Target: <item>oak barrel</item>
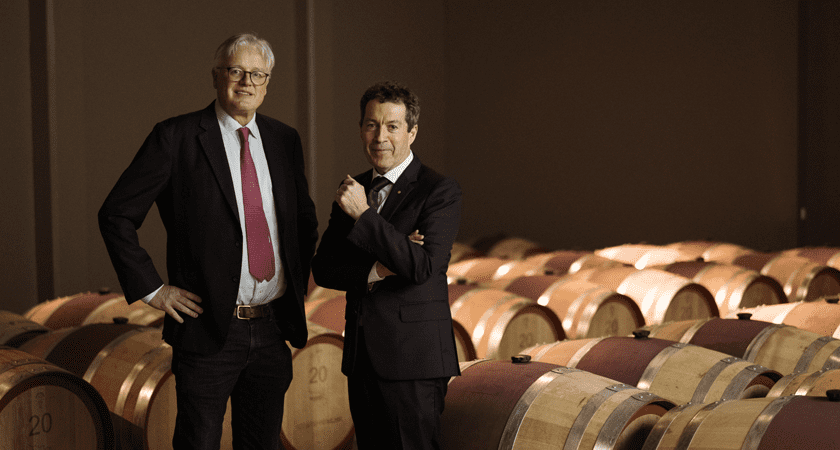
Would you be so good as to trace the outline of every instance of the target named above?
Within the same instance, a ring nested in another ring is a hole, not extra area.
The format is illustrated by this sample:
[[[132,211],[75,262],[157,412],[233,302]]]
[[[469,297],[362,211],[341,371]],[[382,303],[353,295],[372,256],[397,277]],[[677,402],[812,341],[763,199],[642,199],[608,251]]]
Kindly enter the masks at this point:
[[[174,378],[171,371],[172,348],[162,340],[162,329],[129,324],[97,324],[59,329],[33,339],[22,345],[21,349],[47,360],[80,376],[100,392],[110,411],[118,444],[122,449],[154,450],[170,447],[173,433],[176,409]]]
[[[716,318],[685,321],[644,327],[650,331],[650,336],[692,344],[718,351],[750,361],[777,371],[783,375],[804,372],[812,372],[822,369],[840,368],[840,340],[790,326],[749,319],[749,313],[738,319],[724,319]]]
[[[788,396],[776,398],[757,398],[711,403],[688,404],[672,409],[661,418],[647,438],[642,450],[710,450],[774,450],[837,449],[837,431],[840,427],[840,403],[822,397]]]
[[[23,343],[34,337],[48,332],[49,329],[18,314],[7,311],[0,311],[0,345],[18,348]]]
[[[646,333],[637,333],[635,337],[611,337],[557,342],[522,351],[536,360],[580,369],[644,389],[680,404],[691,402],[707,402],[740,398],[763,397],[782,375],[777,372],[726,354],[693,345],[646,337]]]
[[[762,274],[775,278],[782,286],[787,296],[789,302],[810,301],[826,296],[840,293],[840,270],[815,262],[803,257],[789,255],[782,253],[772,253],[752,252],[737,257],[731,263],[758,271]]]
[[[577,279],[586,280],[603,286],[634,299],[640,307],[647,324],[653,324],[671,321],[719,316],[719,311],[713,296],[705,287],[686,278],[659,269],[638,269],[629,266],[600,269],[588,269],[577,272],[573,276]]]
[[[645,391],[593,374],[552,364],[533,362],[518,364],[505,361],[480,360],[461,364],[462,375],[451,379],[448,389],[445,408],[441,418],[441,448],[465,450],[507,449],[527,449],[532,450],[565,448],[582,449],[638,449],[658,419],[674,406],[672,402]]]
[[[810,302],[801,302],[759,306],[739,310],[730,314],[730,318],[740,313],[748,313],[752,315],[752,319],[766,321],[778,324],[786,324],[822,335],[831,336],[835,338],[840,338],[840,304],[838,304],[838,297],[834,295]]]
[[[448,282],[452,284],[461,279],[471,282],[488,282],[494,279],[496,273],[499,268],[510,261],[500,258],[487,256],[460,261],[449,265],[447,271]]]
[[[507,359],[524,349],[543,342],[552,342],[566,337],[560,319],[552,310],[529,299],[502,290],[487,288],[476,288],[469,286],[449,285],[449,296],[450,308],[453,320],[462,325],[470,335],[476,354],[479,358],[498,359]]]
[[[787,303],[787,297],[781,285],[776,279],[761,274],[753,270],[734,265],[721,263],[698,261],[674,262],[657,268],[682,276],[706,287],[714,297],[721,317],[739,309],[752,307],[760,305],[773,305],[781,303]]]
[[[40,303],[26,312],[25,317],[50,329],[57,329],[99,323],[111,324],[116,317],[126,318],[129,323],[153,327],[162,326],[165,314],[164,312],[138,300],[129,305],[124,296],[114,293],[103,291],[97,293],[89,292],[81,293]]]
[[[815,372],[806,372],[789,374],[781,378],[773,387],[767,395],[767,397],[780,397],[792,395],[825,396],[829,390],[840,389],[840,369],[822,369]]]
[[[589,281],[550,275],[534,275],[493,281],[489,286],[510,292],[531,299],[555,312],[562,321],[563,328],[569,339],[621,335],[627,335],[645,324],[643,315],[637,303],[629,297]]]
[[[85,380],[43,359],[12,347],[0,347],[0,449],[56,449],[79,450],[115,450],[114,432],[107,405],[98,392]]]

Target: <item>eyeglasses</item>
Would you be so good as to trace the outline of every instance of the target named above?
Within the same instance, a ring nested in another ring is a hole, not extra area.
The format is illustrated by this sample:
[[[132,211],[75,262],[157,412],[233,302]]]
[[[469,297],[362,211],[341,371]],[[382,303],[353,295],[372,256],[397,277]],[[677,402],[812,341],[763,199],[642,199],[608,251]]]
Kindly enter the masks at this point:
[[[254,71],[252,72],[246,71],[238,67],[228,67],[224,70],[226,70],[230,81],[237,82],[243,79],[246,74],[250,75],[251,82],[257,86],[263,85],[271,75],[260,71]]]

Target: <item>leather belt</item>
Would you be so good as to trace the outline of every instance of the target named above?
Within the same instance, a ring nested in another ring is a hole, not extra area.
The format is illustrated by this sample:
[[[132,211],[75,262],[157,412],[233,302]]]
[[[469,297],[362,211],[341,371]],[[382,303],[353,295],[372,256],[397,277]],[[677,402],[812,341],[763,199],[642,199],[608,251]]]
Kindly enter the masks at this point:
[[[246,320],[267,317],[271,315],[271,307],[270,303],[252,306],[250,305],[236,305],[234,312],[234,318]]]

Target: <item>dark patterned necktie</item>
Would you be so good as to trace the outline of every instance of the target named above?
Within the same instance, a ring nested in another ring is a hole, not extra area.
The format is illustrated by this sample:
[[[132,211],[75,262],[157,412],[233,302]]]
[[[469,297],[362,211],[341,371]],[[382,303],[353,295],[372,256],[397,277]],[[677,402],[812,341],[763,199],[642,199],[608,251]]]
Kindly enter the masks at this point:
[[[368,205],[376,210],[378,209],[379,205],[379,191],[384,187],[391,183],[386,177],[380,176],[374,179],[369,190],[367,198]]]

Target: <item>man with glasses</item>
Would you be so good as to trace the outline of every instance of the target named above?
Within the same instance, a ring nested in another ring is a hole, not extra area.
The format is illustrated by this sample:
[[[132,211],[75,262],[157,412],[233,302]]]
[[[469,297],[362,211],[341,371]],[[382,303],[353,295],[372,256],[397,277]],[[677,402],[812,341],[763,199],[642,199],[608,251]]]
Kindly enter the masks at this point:
[[[162,336],[173,347],[172,370],[176,380],[177,412],[173,442],[173,449],[219,449],[226,406],[230,398],[234,449],[281,449],[280,437],[285,393],[292,380],[291,353],[285,341],[298,348],[305,346],[307,333],[303,302],[317,237],[317,224],[314,205],[309,196],[300,139],[296,129],[255,112],[264,100],[275,58],[268,42],[251,35],[235,35],[217,49],[212,75],[217,97],[206,109],[158,122],[99,210],[99,226],[127,301],[141,300],[167,313]],[[164,283],[138,239],[137,231],[154,202],[166,229],[168,283]]]

